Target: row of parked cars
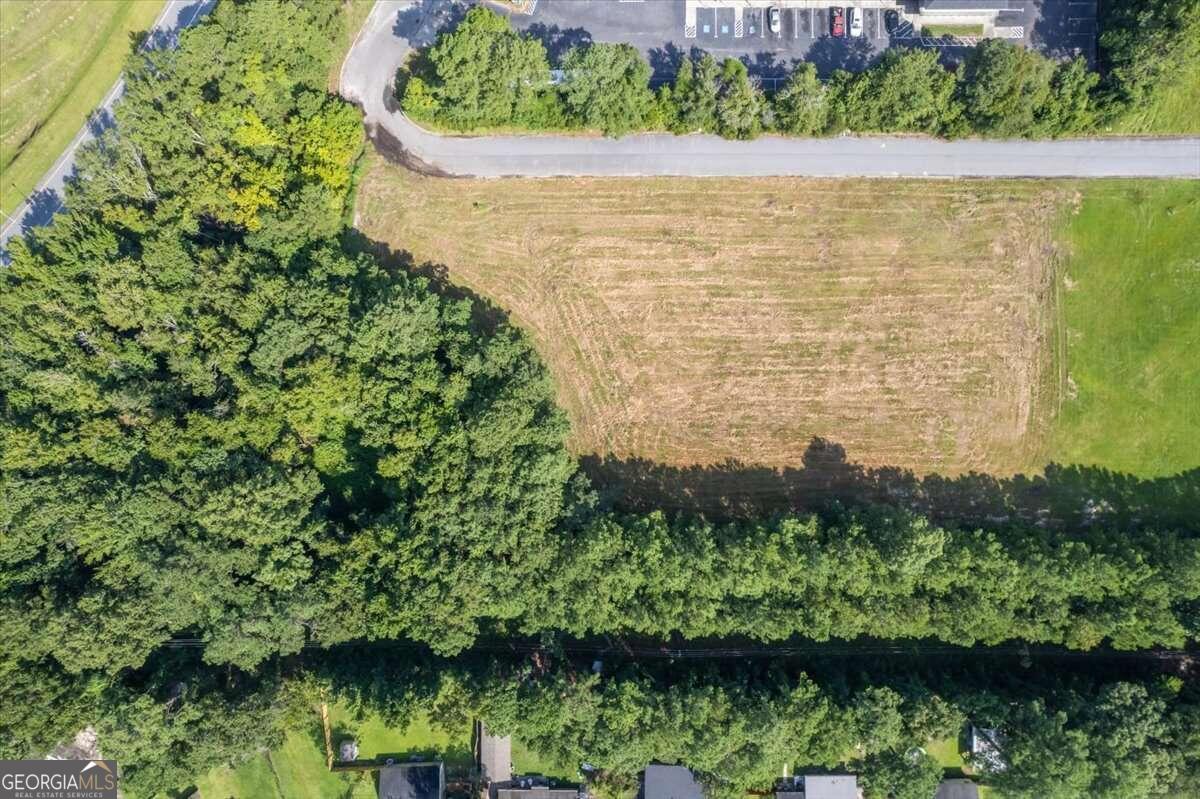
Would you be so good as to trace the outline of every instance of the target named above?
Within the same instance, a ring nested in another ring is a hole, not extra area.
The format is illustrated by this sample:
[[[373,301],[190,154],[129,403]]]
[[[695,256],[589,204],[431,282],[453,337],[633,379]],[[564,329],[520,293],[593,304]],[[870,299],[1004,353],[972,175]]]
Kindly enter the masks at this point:
[[[863,10],[853,6],[846,8],[835,6],[830,8],[830,32],[833,37],[841,38],[846,36],[848,28],[850,36],[859,37],[864,35]],[[768,24],[772,33],[779,33],[781,29],[781,11],[779,7],[770,7],[768,17]],[[893,33],[899,25],[899,13],[894,10],[888,10],[885,14],[885,26],[888,33]]]
[[[860,37],[864,35],[863,20],[863,13],[861,9],[854,7],[843,8],[835,6],[831,8],[831,35],[835,37],[845,37],[848,26],[850,36]],[[896,33],[900,25],[900,17],[898,11],[889,8],[884,14],[884,21],[885,29],[888,34]]]

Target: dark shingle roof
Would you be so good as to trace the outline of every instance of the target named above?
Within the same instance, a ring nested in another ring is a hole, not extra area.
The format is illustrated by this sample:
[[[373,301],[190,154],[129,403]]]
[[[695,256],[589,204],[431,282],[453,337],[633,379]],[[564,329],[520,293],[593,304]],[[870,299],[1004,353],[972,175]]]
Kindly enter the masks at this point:
[[[445,790],[444,769],[442,763],[409,763],[387,766],[381,769],[379,777],[379,799],[444,799]]]

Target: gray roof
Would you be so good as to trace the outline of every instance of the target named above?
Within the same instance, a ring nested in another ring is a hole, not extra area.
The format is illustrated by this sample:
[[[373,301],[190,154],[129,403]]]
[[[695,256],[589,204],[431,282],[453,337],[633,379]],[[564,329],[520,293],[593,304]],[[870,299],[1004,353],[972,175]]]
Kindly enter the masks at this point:
[[[944,780],[940,783],[934,799],[979,799],[978,785],[967,779]]]
[[[378,791],[380,799],[445,799],[444,765],[439,763],[410,763],[387,766],[380,770]]]
[[[702,786],[696,782],[691,771],[682,766],[651,765],[646,767],[643,783],[645,799],[703,799],[704,793]]]
[[[482,777],[490,783],[504,783],[512,780],[511,740],[510,736],[498,737],[490,734],[485,725],[481,724],[480,729],[479,754],[479,763]]]
[[[857,778],[853,775],[805,775],[803,779],[805,799],[858,799]]]

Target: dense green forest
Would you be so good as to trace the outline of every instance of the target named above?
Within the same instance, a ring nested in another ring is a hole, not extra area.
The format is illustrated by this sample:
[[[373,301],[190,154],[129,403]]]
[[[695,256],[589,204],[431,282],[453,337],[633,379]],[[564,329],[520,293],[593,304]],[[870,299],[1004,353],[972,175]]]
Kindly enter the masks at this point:
[[[880,507],[716,525],[700,517],[615,514],[605,509],[563,444],[567,428],[547,374],[525,336],[491,312],[382,262],[343,223],[363,136],[354,108],[323,92],[335,7],[226,3],[176,50],[145,55],[131,66],[117,127],[85,156],[65,214],[15,247],[0,299],[3,494],[0,629],[28,661],[52,657],[68,670],[137,668],[160,644],[181,633],[204,639],[207,661],[248,667],[311,642],[410,638],[448,654],[470,646],[480,630],[783,638],[924,637],[964,644],[1021,639],[1080,648],[1178,646],[1197,637],[1200,543],[1192,530],[1095,524],[1075,531],[1012,523],[993,530],[934,525],[921,515]]]
[[[481,634],[636,634],[783,638],[923,637],[961,644],[1022,639],[1078,648],[1180,646],[1200,635],[1200,542],[1192,529],[1101,524],[1067,531],[1013,523],[986,530],[943,524],[894,508],[831,509],[828,513],[717,524],[700,517],[616,513],[600,498],[564,445],[567,429],[548,375],[526,337],[492,308],[411,273],[345,225],[364,137],[357,110],[325,92],[339,8],[328,2],[223,3],[174,50],[140,54],[130,64],[116,126],[83,155],[63,213],[13,246],[11,266],[0,273],[0,692],[0,740],[6,757],[38,753],[91,722],[134,792],[186,785],[199,770],[238,756],[246,739],[277,735],[323,691],[395,716],[416,700],[513,726],[551,752],[597,763],[618,788],[650,759],[686,761],[725,793],[762,783],[784,752],[814,764],[858,763],[874,796],[933,774],[909,748],[972,717],[1012,729],[1012,796],[1148,796],[1196,775],[1195,688],[1149,678],[1109,684],[1019,680],[1023,687],[892,680],[815,683],[804,676],[628,673],[602,679],[565,670],[529,678],[500,663],[467,666],[379,661],[371,673],[345,641],[409,639],[447,656],[470,647]],[[750,136],[739,110],[760,101],[734,87],[713,110],[699,91],[687,111]],[[617,50],[574,55],[619,83],[638,82]],[[742,83],[745,72],[700,62],[685,81]],[[606,82],[571,87],[562,106],[586,114]],[[163,646],[178,635],[201,641],[199,659]]]
[[[844,132],[912,132],[943,136],[1054,137],[1098,131],[1149,103],[1151,89],[1174,70],[1193,60],[1200,41],[1200,3],[1195,0],[1141,0],[1106,4],[1100,45],[1105,73],[1092,72],[1082,56],[1061,63],[1002,39],[981,40],[953,71],[942,66],[937,49],[888,48],[877,63],[857,73],[839,69],[822,81],[811,63],[800,63],[777,91],[767,96],[752,82],[744,63],[731,57],[719,63],[710,54],[683,56],[672,85],[651,90],[651,67],[636,49],[626,44],[593,43],[570,49],[562,58],[563,79],[554,85],[546,49],[533,35],[514,32],[504,17],[482,6],[471,9],[457,28],[444,34],[399,77],[398,89],[405,111],[417,119],[456,130],[519,127],[536,130],[592,129],[614,137],[637,131],[709,132],[736,139],[753,138],[767,130],[806,137]]]

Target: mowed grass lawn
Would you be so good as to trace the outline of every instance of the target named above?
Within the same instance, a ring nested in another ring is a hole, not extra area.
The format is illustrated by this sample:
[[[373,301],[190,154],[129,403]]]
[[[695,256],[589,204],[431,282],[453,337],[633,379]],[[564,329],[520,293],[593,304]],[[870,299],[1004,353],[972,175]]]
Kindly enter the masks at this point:
[[[0,0],[0,216],[8,216],[28,195],[81,128],[118,77],[131,46],[131,34],[149,29],[164,5],[163,0]]]
[[[1001,474],[1028,467],[1044,439],[1040,409],[1054,402],[1050,344],[1054,302],[1051,235],[1058,209],[1072,194],[1066,187],[1031,181],[904,181],[753,179],[511,179],[475,181],[423,177],[375,158],[361,184],[356,223],[367,236],[447,268],[449,280],[497,303],[534,337],[573,423],[573,447],[581,454],[647,459],[669,465],[740,463],[799,467],[814,435],[843,445],[850,461],[944,473],[978,470]]]
[[[322,740],[323,736],[319,715],[314,711],[310,727],[290,731],[281,747],[256,755],[234,768],[216,768],[196,781],[200,799],[375,799],[377,793],[375,772],[330,772],[326,766]],[[396,729],[377,716],[370,715],[363,719],[354,719],[344,707],[331,706],[330,720],[335,748],[344,737],[352,737],[358,742],[360,759],[366,760],[390,755],[404,761],[412,754],[441,757],[449,767],[469,767],[472,762],[469,728],[452,731],[442,729],[423,714],[418,714],[406,728]]]
[[[1115,181],[1085,184],[1077,213],[1066,215],[1059,236],[1066,253],[1062,298],[1065,327],[1067,385],[1048,454],[1060,463],[1094,465],[1146,477],[1168,475],[1200,466],[1200,185],[1193,181]]]

